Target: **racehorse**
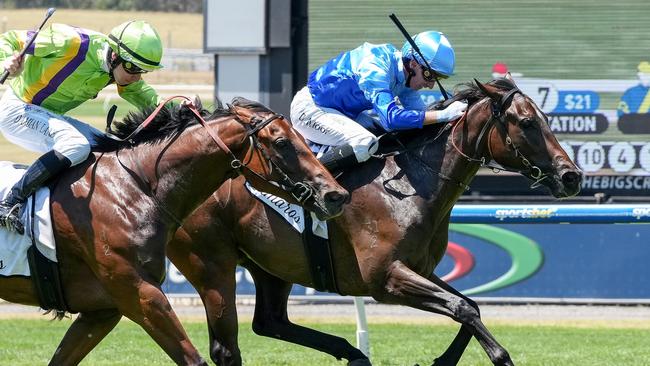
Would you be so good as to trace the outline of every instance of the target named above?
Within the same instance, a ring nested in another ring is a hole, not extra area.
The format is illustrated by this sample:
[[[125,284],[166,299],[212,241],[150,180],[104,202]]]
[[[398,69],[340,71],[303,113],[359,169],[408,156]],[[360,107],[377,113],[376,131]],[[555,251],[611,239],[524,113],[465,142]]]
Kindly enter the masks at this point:
[[[304,141],[285,118],[256,103],[239,99],[228,109],[219,107],[211,114],[199,107],[178,105],[165,108],[139,133],[122,142],[99,136],[95,151],[87,161],[70,169],[51,187],[51,207],[58,262],[66,309],[59,309],[79,314],[66,333],[51,360],[51,365],[78,364],[112,329],[123,315],[139,324],[177,364],[190,365],[207,364],[190,341],[160,287],[165,271],[165,244],[187,216],[232,175],[242,174],[262,189],[270,189],[295,202],[299,201],[326,219],[339,214],[349,195],[313,156]],[[0,277],[0,297],[11,302],[39,306],[31,277]],[[123,122],[123,126],[139,125],[149,111],[131,114]]]
[[[456,365],[471,337],[476,337],[494,365],[514,365],[508,352],[498,343],[482,322],[477,304],[432,273],[447,248],[449,219],[452,207],[481,166],[497,163],[504,169],[518,172],[533,180],[535,185],[545,184],[556,198],[569,197],[579,193],[582,174],[566,154],[550,130],[547,117],[530,98],[518,89],[510,77],[486,83],[466,84],[451,100],[468,100],[469,106],[466,115],[456,122],[398,134],[390,145],[399,146],[399,153],[384,159],[372,159],[340,176],[339,181],[351,192],[351,202],[345,207],[342,215],[329,221],[329,235],[338,290],[341,295],[371,296],[380,303],[399,304],[445,315],[462,324],[460,331],[448,349],[434,361],[434,365]],[[301,236],[271,209],[249,194],[241,177],[225,184],[188,218],[168,245],[167,256],[197,290],[205,306],[208,319],[211,359],[219,365],[241,365],[242,360],[237,341],[237,315],[235,309],[235,271],[238,263],[250,271],[256,286],[256,303],[252,329],[258,334],[306,346],[349,361],[348,365],[370,365],[366,356],[344,339],[290,323],[287,314],[288,296],[293,283],[314,287]],[[232,235],[218,235],[229,229]]]

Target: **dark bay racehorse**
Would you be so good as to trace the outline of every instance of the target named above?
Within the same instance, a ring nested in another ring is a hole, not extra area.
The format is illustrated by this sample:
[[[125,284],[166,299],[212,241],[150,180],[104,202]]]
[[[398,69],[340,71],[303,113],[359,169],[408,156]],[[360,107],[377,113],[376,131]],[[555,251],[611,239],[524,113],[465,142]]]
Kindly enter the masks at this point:
[[[486,84],[467,84],[453,99],[469,101],[466,117],[446,126],[437,125],[397,135],[404,145],[401,154],[385,159],[373,159],[342,175],[339,180],[351,193],[351,203],[345,206],[343,214],[329,223],[336,278],[340,295],[371,296],[380,303],[399,304],[445,315],[462,324],[460,331],[448,349],[434,361],[435,365],[456,365],[471,337],[476,337],[494,365],[513,365],[510,356],[481,322],[478,305],[433,274],[433,270],[443,257],[447,246],[450,211],[479,168],[490,161],[529,177],[537,184],[545,184],[556,198],[578,194],[582,175],[561,147],[547,125],[547,118],[531,99],[520,91],[511,79],[499,79]],[[349,365],[369,365],[368,359],[345,340],[291,323],[287,315],[287,298],[293,283],[311,287],[313,283],[300,235],[272,210],[250,195],[240,178],[225,184],[187,219],[168,246],[168,256],[199,292],[208,316],[212,360],[219,365],[240,365],[242,361],[237,341],[237,321],[235,307],[235,270],[238,263],[248,269],[254,278],[257,290],[253,329],[256,333],[313,348],[350,361]],[[233,233],[227,236],[221,234],[228,229]]]
[[[239,171],[262,189],[271,189],[290,199],[294,196],[323,217],[332,217],[340,213],[348,195],[313,156],[300,136],[294,132],[287,120],[262,106],[245,100],[237,100],[230,109],[219,108],[212,114],[201,112],[207,120],[202,127],[186,105],[165,109],[129,143],[118,143],[109,139],[100,139],[99,146],[86,162],[70,169],[51,189],[51,205],[60,274],[67,309],[58,309],[79,313],[58,347],[51,361],[53,365],[77,365],[115,326],[123,315],[139,324],[177,364],[190,365],[206,364],[190,341],[160,287],[165,271],[165,245],[184,219],[227,179]],[[0,297],[11,302],[32,305],[39,305],[30,277],[2,277],[0,281]],[[127,125],[139,124],[144,118],[144,114],[131,116],[125,121]]]

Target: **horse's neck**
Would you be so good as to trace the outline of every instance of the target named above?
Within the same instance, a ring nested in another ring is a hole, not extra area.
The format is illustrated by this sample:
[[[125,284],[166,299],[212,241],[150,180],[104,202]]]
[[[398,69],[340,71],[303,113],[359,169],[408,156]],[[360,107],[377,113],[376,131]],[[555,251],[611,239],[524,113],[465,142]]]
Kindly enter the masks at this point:
[[[129,151],[128,157],[135,166],[139,167],[138,172],[151,188],[157,199],[163,203],[176,215],[183,217],[190,213],[224,182],[229,176],[232,169],[230,163],[231,157],[219,147],[202,125],[186,129],[176,140],[166,140],[161,143],[149,145],[140,145]],[[216,135],[234,152],[238,153],[244,140],[244,133],[242,128],[232,126],[231,122],[221,121]]]
[[[397,197],[401,195],[408,196],[419,196],[427,202],[425,206],[429,209],[433,208],[438,213],[449,212],[478,170],[479,164],[471,163],[454,148],[451,142],[452,135],[450,131],[442,134],[435,141],[421,144],[416,141],[409,145],[421,147],[386,160],[381,173],[374,180],[376,186]],[[391,192],[391,182],[403,181],[409,182],[401,185]],[[374,174],[372,166],[366,166],[366,173]]]

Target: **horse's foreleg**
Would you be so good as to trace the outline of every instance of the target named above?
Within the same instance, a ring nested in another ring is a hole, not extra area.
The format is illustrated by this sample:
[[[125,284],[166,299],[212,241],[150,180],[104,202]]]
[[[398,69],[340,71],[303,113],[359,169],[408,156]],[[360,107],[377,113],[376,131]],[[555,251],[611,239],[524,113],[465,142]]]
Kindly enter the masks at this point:
[[[175,362],[180,365],[207,365],[191,342],[163,292],[152,278],[146,278],[140,275],[148,272],[144,269],[135,267],[127,260],[121,261],[115,256],[112,268],[111,276],[99,276],[100,281],[111,295],[115,303],[122,314],[141,326],[168,355]]]
[[[472,337],[472,331],[467,325],[462,325],[456,336],[450,345],[441,356],[435,359],[432,366],[438,366],[457,365],[463,353]],[[480,316],[480,311],[478,305],[472,300],[458,291],[438,277],[433,274],[429,278],[430,281],[465,300],[465,301],[477,311],[479,318]]]
[[[80,313],[69,328],[56,350],[54,355],[50,361],[50,365],[77,365],[119,322],[121,315],[116,309]]]
[[[168,245],[167,255],[174,264],[185,276],[198,292],[205,307],[208,323],[210,347],[210,357],[215,364],[221,366],[238,366],[242,364],[241,354],[238,345],[238,327],[235,297],[236,279],[235,279],[237,256],[236,250],[231,251],[221,242],[214,246],[202,245],[201,238],[196,239],[194,243],[188,241],[184,242],[177,238]],[[206,251],[195,250],[193,249],[207,247]],[[205,243],[214,243],[215,239],[211,238],[209,242]]]
[[[256,287],[256,300],[253,324],[253,329],[256,334],[274,338],[308,347],[327,353],[338,359],[348,359],[348,365],[362,366],[370,364],[369,360],[361,351],[354,347],[345,339],[294,324],[288,319],[287,308],[287,303],[292,284],[284,281],[268,273],[250,261],[244,265],[250,272],[254,279]]]
[[[387,270],[385,286],[381,294],[373,294],[378,301],[389,302],[395,302],[412,307],[445,315],[466,326],[476,338],[494,365],[506,366],[514,365],[507,351],[493,337],[482,322],[476,308],[462,297],[450,292],[446,287],[431,281],[419,275],[399,261],[394,261]],[[461,342],[456,346],[463,346]]]

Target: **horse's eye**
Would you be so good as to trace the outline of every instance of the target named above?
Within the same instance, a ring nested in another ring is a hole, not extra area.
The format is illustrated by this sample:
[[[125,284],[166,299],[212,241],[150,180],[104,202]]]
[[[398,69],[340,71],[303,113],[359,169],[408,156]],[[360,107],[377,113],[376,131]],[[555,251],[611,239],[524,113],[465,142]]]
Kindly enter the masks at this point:
[[[289,144],[288,140],[286,138],[282,137],[277,139],[273,142],[276,147],[281,149],[287,147]]]
[[[520,126],[524,128],[529,128],[534,126],[534,119],[530,118],[525,118],[520,121]]]

